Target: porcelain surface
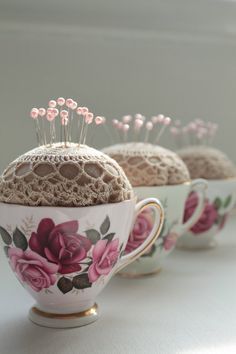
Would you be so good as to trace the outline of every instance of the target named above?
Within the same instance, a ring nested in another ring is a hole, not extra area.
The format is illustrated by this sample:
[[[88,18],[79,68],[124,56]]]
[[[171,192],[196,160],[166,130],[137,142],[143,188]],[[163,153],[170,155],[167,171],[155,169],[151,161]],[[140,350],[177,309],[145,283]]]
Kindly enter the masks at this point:
[[[117,271],[140,255],[154,242],[161,230],[163,222],[163,209],[157,200],[153,198],[140,202],[136,205],[133,199],[125,202],[78,208],[50,207],[30,207],[0,203],[0,233],[5,253],[8,259],[11,268],[23,286],[32,296],[35,300],[37,310],[51,315],[55,314],[67,315],[84,312],[93,307],[97,296],[107,284],[110,279]],[[155,228],[149,234],[147,239],[135,250],[125,256],[125,249],[130,231],[136,215],[146,207],[151,207],[155,210]],[[31,311],[30,318],[35,322],[39,315]],[[48,325],[48,320],[43,321],[42,317],[38,324]],[[81,322],[81,326],[85,322],[81,320],[75,323]],[[94,320],[96,316],[92,316],[90,320]]]
[[[172,186],[136,187],[135,190],[138,200],[152,196],[159,198],[165,210],[165,217],[164,226],[159,237],[153,245],[149,248],[145,254],[127,267],[122,270],[121,275],[129,277],[157,273],[161,269],[164,259],[172,252],[176,245],[178,239],[197,221],[201,214],[204,207],[204,201],[206,193],[207,183],[204,179],[194,180],[195,181]],[[138,217],[129,238],[126,248],[127,254],[137,247],[146,238],[152,228],[153,220],[152,210],[149,208],[142,212]],[[185,203],[190,192],[195,192],[199,197],[197,207],[191,217],[187,222],[183,223]]]
[[[230,179],[228,180],[222,180],[208,181],[208,191],[206,196],[204,209],[198,222],[193,225],[188,232],[185,233],[178,241],[177,246],[181,248],[192,249],[201,249],[210,248],[216,245],[216,237],[224,227],[230,212],[235,205],[236,199],[236,179]],[[186,221],[190,217],[195,209],[197,202],[197,196],[193,193],[191,193],[186,202],[184,218]]]

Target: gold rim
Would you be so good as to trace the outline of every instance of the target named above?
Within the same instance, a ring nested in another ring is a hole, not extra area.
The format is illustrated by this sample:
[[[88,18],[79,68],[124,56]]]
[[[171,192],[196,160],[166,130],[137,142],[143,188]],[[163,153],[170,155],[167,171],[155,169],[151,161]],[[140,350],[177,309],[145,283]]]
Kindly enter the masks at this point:
[[[162,268],[161,267],[153,271],[145,273],[141,273],[135,274],[127,272],[126,274],[126,272],[122,273],[122,272],[118,274],[121,277],[130,279],[145,278],[147,276],[153,276],[159,274],[161,272]]]
[[[158,208],[160,212],[160,221],[159,226],[155,234],[144,249],[139,251],[136,255],[128,259],[126,264],[124,264],[117,268],[116,273],[140,257],[145,253],[147,249],[151,247],[155,242],[159,236],[161,232],[164,222],[164,212],[162,208],[159,203],[153,202],[149,202],[146,204],[141,208],[140,209],[138,214],[148,207],[151,207]]]
[[[195,179],[191,180],[189,180],[178,184],[174,184],[158,185],[147,185],[133,186],[134,190],[136,189],[143,188],[164,188],[168,187],[173,188],[177,186],[188,185],[192,183]]]
[[[134,191],[135,189],[148,188],[173,188],[179,186],[185,185],[189,185],[193,183],[196,180],[202,179],[209,183],[211,182],[215,182],[220,183],[231,181],[233,182],[234,180],[236,183],[236,177],[230,177],[222,179],[208,179],[199,177],[199,178],[192,179],[185,182],[179,184],[175,184],[171,185],[170,184],[164,185],[155,185],[149,186],[145,185],[139,186],[134,186]]]
[[[62,320],[71,319],[76,319],[84,317],[92,316],[93,315],[97,315],[97,311],[98,307],[95,303],[92,307],[84,311],[76,313],[66,314],[59,314],[49,313],[42,311],[35,307],[34,307],[31,309],[33,313],[42,317],[53,319],[58,319]]]

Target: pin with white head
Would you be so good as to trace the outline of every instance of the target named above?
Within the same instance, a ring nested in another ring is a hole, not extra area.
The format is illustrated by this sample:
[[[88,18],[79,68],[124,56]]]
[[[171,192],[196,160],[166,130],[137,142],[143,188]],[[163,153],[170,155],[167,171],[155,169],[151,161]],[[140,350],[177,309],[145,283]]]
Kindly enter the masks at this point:
[[[150,132],[152,131],[153,127],[153,123],[152,121],[148,121],[147,123],[146,121],[145,128],[146,130],[145,135],[144,142],[148,142],[149,140]]]
[[[126,115],[122,117],[122,122],[125,124],[129,124],[132,120],[132,116],[130,115]]]
[[[134,141],[138,141],[139,140],[139,136],[142,128],[144,124],[144,120],[139,118],[141,118],[140,116],[142,115],[138,114],[137,114],[133,124],[134,137]]]
[[[164,118],[162,117],[164,115],[159,115],[161,116],[159,119],[159,123],[162,125],[160,131],[159,129],[159,133],[158,133],[156,138],[154,142],[156,144],[158,143],[165,130],[169,125],[170,127],[171,122],[171,118],[169,117],[164,117]]]
[[[128,138],[128,134],[130,127],[131,126],[127,123],[125,123],[125,125],[124,123],[122,127],[123,135],[123,141],[126,142],[127,142]]]

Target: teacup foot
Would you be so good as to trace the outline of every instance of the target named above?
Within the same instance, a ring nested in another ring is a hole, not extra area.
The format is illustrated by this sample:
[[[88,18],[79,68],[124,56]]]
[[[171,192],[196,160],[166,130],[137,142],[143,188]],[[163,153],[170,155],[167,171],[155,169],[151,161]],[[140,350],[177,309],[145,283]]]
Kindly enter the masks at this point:
[[[60,314],[48,313],[40,310],[36,307],[32,307],[29,312],[29,318],[33,323],[43,327],[56,328],[71,328],[84,326],[90,324],[98,319],[98,307],[96,303],[92,307],[82,312],[67,314]]]
[[[153,276],[159,274],[162,269],[161,267],[158,268],[152,271],[148,272],[144,272],[136,273],[128,272],[128,271],[126,272],[125,270],[118,273],[118,275],[124,278],[130,278],[128,279],[137,278],[142,278],[148,276]]]
[[[217,243],[215,239],[204,237],[200,238],[195,236],[193,236],[190,234],[189,233],[186,237],[185,235],[181,238],[180,238],[177,244],[177,248],[182,250],[191,251],[198,251],[209,250],[216,247],[217,245]]]
[[[202,251],[207,250],[205,251],[215,248],[217,246],[217,242],[213,240],[212,242],[205,245],[178,245],[177,248],[178,249],[186,251]]]

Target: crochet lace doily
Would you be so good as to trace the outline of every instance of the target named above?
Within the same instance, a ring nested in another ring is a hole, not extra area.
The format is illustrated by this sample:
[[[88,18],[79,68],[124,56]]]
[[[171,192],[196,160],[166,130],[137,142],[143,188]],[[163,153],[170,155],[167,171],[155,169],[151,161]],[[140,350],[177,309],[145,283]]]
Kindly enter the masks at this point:
[[[121,167],[113,159],[101,152],[82,144],[79,149],[77,144],[71,144],[66,148],[60,144],[56,144],[51,147],[42,146],[28,152],[14,160],[4,172],[0,179],[0,201],[10,203],[32,206],[84,206],[124,201],[133,197],[132,188]]]
[[[190,178],[187,168],[184,163],[179,157],[178,155],[173,152],[162,147],[146,143],[127,143],[123,144],[119,144],[108,147],[102,150],[117,161],[124,170],[132,185],[135,186],[155,186],[180,184],[189,180]]]
[[[190,172],[191,178],[203,178],[211,180],[212,179],[223,179],[227,178],[236,177],[236,170],[234,165],[225,154],[218,150],[207,146],[193,146],[182,149],[177,152],[186,164]]]

